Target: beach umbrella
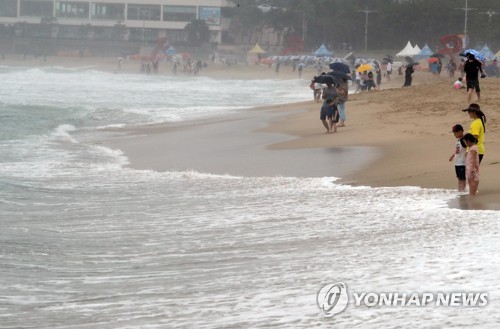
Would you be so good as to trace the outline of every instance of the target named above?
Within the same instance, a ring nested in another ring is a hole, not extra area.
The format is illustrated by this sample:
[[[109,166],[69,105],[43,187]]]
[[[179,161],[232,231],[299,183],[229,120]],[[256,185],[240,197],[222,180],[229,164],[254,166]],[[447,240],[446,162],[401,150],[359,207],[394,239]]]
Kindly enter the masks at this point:
[[[349,66],[343,63],[339,62],[337,62],[329,64],[330,69],[331,69],[334,71],[340,72],[348,74],[350,73],[350,69]]]
[[[350,80],[352,80],[351,76],[345,73],[337,71],[332,71],[327,73],[327,75],[329,75],[339,79]]]
[[[468,49],[462,52],[466,56],[467,54],[471,54],[474,55],[475,58],[481,61],[483,61],[485,60],[485,56],[478,51],[474,49]],[[463,56],[462,54],[459,55]]]
[[[439,58],[434,57],[430,57],[427,61],[428,63],[432,63],[440,61],[439,60]]]
[[[435,53],[429,56],[432,58],[432,57],[437,58],[442,58],[446,57],[442,54],[438,53]]]
[[[359,66],[356,71],[359,72],[368,71],[373,69],[373,66],[369,64],[363,64]]]

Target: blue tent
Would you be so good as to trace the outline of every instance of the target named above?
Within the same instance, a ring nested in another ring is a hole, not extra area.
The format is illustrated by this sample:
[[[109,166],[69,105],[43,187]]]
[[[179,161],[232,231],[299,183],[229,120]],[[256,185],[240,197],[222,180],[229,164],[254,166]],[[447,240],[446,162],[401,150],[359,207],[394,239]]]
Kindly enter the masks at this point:
[[[426,43],[425,45],[421,50],[416,56],[419,59],[429,58],[433,53],[433,52]]]
[[[330,56],[334,53],[328,50],[324,44],[321,44],[321,45],[313,54],[316,56],[322,57],[326,56]]]
[[[482,53],[486,59],[493,60],[495,58],[495,54],[491,51],[487,45],[485,44],[483,48],[480,51],[481,55]]]
[[[164,52],[168,55],[173,55],[177,54],[177,53],[176,49],[172,46],[171,46]]]

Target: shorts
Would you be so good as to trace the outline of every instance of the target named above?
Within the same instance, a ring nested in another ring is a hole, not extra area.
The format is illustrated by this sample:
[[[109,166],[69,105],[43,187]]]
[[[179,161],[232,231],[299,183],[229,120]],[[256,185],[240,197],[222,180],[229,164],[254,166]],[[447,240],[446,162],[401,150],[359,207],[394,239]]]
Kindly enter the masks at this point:
[[[322,107],[321,110],[321,112],[319,114],[319,119],[321,120],[325,120],[332,117],[332,113],[331,108]]]
[[[320,113],[320,120],[325,120],[328,118],[332,118],[334,114],[334,109],[331,107],[322,107]]]
[[[480,92],[479,81],[477,80],[468,80],[468,78],[466,82],[467,86],[467,92],[470,89],[475,89],[476,92]]]
[[[455,166],[456,175],[458,179],[458,180],[463,181],[467,180],[466,179],[466,166]]]

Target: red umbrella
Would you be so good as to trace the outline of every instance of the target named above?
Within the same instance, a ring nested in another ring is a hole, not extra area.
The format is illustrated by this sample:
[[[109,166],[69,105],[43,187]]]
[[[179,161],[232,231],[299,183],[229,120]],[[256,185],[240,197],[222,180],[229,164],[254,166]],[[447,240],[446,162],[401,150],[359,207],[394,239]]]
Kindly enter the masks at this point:
[[[427,61],[428,63],[432,63],[440,61],[439,60],[439,59],[435,57],[430,57]]]

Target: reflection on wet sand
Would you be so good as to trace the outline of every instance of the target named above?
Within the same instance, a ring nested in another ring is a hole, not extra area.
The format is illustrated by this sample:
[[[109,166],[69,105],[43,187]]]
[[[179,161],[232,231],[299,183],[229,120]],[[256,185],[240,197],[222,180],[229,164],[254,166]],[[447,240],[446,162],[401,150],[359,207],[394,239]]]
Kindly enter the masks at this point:
[[[453,200],[448,203],[451,208],[455,208],[465,210],[500,210],[500,206],[498,202],[490,201],[485,197],[477,196],[478,197],[473,197],[469,195],[462,195]]]

